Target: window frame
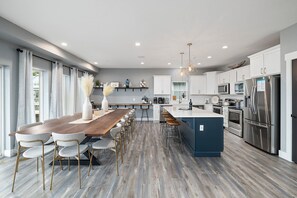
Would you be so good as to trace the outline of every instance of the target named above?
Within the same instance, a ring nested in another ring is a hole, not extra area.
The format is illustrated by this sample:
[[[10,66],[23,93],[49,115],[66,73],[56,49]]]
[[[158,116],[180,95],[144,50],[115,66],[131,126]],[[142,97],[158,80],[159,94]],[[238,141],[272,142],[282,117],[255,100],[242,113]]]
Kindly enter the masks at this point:
[[[4,84],[4,69],[2,65],[0,65],[0,114],[1,112],[0,119],[0,157],[3,157],[4,155],[4,143],[5,145],[4,130],[5,132],[4,125],[5,121],[4,120],[5,115],[4,102],[5,101],[4,94],[5,89]]]

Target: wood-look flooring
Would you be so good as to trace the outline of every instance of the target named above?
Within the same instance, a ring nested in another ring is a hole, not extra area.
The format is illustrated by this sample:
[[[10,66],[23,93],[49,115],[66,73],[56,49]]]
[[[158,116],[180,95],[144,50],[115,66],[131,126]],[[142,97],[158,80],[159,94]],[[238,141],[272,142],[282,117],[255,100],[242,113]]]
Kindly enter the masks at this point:
[[[87,176],[88,166],[82,166],[82,189],[79,189],[77,171],[77,166],[72,166],[69,172],[66,166],[62,172],[57,165],[55,170],[53,190],[49,191],[51,168],[48,164],[52,158],[52,153],[46,158],[46,190],[42,191],[42,171],[36,172],[36,160],[21,161],[15,184],[15,192],[11,194],[12,177],[15,164],[15,157],[0,159],[0,197],[105,197],[177,197],[246,197],[297,197],[297,165],[263,152],[247,144],[240,138],[228,132],[225,132],[225,147],[221,157],[211,158],[193,158],[187,149],[181,152],[178,143],[172,142],[169,150],[164,148],[158,124],[150,122],[145,122],[136,124],[137,135],[129,145],[128,150],[124,157],[124,163],[120,165],[120,175],[116,177],[115,164],[115,154],[111,151],[100,151],[99,156],[102,165],[95,167],[90,176]]]

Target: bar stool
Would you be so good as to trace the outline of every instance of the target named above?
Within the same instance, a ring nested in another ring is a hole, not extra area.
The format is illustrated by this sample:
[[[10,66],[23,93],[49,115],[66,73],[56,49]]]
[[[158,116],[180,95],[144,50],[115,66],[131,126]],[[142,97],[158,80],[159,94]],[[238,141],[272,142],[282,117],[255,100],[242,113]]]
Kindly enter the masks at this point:
[[[180,130],[179,126],[182,125],[177,120],[170,118],[169,118],[166,120],[167,128],[168,129],[170,130],[166,130],[167,134],[166,135],[166,146],[168,149],[168,142],[169,138],[171,138],[175,139],[179,141],[181,150],[183,150],[182,145],[182,139]]]
[[[147,118],[147,121],[149,121],[148,111],[149,107],[149,105],[145,108],[144,109],[142,104],[141,107],[142,112],[141,119],[141,123],[143,118]],[[144,115],[144,111],[146,115],[145,117]]]

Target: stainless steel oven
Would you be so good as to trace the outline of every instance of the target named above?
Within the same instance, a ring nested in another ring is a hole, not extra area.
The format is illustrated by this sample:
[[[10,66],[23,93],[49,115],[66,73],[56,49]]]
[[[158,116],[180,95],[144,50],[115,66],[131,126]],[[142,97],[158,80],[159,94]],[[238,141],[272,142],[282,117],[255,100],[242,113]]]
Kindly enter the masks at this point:
[[[230,84],[228,83],[224,84],[222,84],[218,85],[218,93],[221,94],[229,94],[230,92]]]
[[[243,111],[240,109],[235,109],[229,108],[228,119],[229,119],[228,124],[228,126],[227,130],[232,133],[240,137],[242,137],[243,125]]]

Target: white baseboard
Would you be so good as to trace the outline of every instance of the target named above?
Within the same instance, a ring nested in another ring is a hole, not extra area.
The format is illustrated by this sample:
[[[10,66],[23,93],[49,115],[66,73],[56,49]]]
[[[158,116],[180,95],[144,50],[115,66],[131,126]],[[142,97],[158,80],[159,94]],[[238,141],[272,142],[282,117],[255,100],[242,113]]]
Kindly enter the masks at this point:
[[[292,162],[291,156],[288,155],[288,153],[283,151],[279,150],[279,157],[288,161]]]
[[[12,150],[4,150],[4,156],[7,157],[12,157],[16,155],[17,151],[14,149],[10,149]]]

